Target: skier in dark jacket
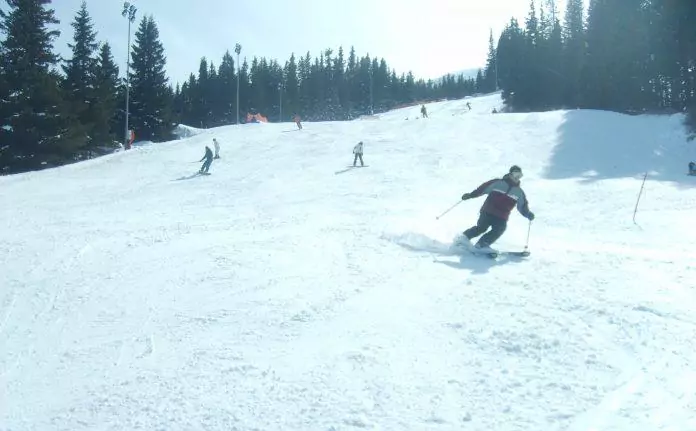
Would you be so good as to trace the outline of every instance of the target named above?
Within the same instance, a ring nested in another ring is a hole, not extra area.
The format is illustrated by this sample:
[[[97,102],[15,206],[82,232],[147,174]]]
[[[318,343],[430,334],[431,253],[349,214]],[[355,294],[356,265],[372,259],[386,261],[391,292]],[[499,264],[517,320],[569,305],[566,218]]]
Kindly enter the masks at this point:
[[[531,222],[534,218],[534,214],[529,210],[526,196],[520,185],[520,180],[523,175],[520,167],[512,166],[507,174],[502,177],[490,180],[482,184],[473,191],[462,196],[462,200],[472,199],[486,194],[487,197],[480,211],[480,215],[476,225],[466,230],[463,234],[467,241],[484,234],[490,227],[492,229],[480,238],[475,247],[484,251],[494,251],[489,247],[500,238],[506,229],[511,210],[516,206],[519,212]]]
[[[198,162],[205,160],[200,170],[200,173],[207,173],[211,164],[212,164],[213,158],[213,153],[211,149],[207,146],[206,145],[205,150],[206,148],[204,157]]]

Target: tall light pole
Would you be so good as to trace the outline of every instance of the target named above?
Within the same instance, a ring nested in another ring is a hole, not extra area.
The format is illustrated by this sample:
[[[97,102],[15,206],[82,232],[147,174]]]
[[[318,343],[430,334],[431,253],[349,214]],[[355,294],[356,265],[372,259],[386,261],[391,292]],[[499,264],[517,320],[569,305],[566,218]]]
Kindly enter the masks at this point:
[[[370,89],[369,87],[370,93],[370,115],[374,115],[373,100],[373,69],[374,68],[370,67]]]
[[[241,66],[239,62],[239,56],[241,52],[242,47],[238,42],[235,46],[235,52],[237,55],[237,83],[236,106],[236,120],[238,125],[240,121],[239,116],[239,96],[240,82],[240,78]]]
[[[282,122],[282,103],[283,87],[283,83],[282,80],[279,84],[279,122]]]
[[[131,24],[134,22],[137,9],[133,5],[128,2],[124,2],[122,16],[127,18],[128,22],[128,32],[127,55],[126,84],[126,102],[125,109],[126,113],[125,118],[125,125],[124,148],[128,148],[129,132],[129,95],[130,83],[129,74],[130,52],[130,46]]]

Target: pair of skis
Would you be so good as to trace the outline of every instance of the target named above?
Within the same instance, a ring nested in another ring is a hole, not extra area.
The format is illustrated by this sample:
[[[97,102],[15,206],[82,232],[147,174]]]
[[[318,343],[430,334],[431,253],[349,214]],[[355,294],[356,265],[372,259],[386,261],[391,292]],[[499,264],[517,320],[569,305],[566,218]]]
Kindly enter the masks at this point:
[[[496,259],[500,256],[525,257],[531,256],[529,250],[517,251],[507,251],[485,252],[471,250],[471,254],[478,255],[486,256],[492,259]]]
[[[467,251],[472,254],[477,256],[481,256],[488,257],[492,259],[495,259],[502,256],[515,257],[527,257],[531,254],[527,247],[522,251],[501,251],[497,250],[493,251],[487,251],[478,249],[471,243],[460,242],[455,244],[454,246],[457,251]]]
[[[528,226],[526,244],[523,251],[494,251],[488,252],[477,250],[467,239],[466,243],[459,244],[463,246],[474,255],[482,255],[494,259],[500,256],[527,257],[531,254],[528,248],[531,229],[531,219]],[[438,220],[464,201],[460,200],[435,218]]]
[[[519,257],[529,257],[531,253],[528,247],[531,228],[531,220],[528,227],[526,245],[522,251],[500,251],[491,249],[491,251],[487,251],[478,249],[468,240],[455,241],[454,246],[466,249],[466,250],[475,255],[482,256],[486,256],[492,259],[496,259],[500,256]]]

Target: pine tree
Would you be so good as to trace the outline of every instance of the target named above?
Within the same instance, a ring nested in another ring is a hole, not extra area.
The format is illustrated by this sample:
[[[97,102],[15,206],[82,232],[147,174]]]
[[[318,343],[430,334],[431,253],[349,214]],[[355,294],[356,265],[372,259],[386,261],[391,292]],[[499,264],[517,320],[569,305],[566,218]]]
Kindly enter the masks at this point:
[[[616,2],[609,0],[594,0],[590,5],[588,16],[587,43],[588,52],[583,75],[583,83],[584,107],[624,111],[637,111],[643,104],[649,80],[645,72],[649,56],[646,36],[648,27],[639,1]]]
[[[119,70],[114,60],[109,43],[103,43],[100,50],[97,63],[94,72],[94,95],[92,139],[96,146],[105,147],[112,147],[120,134],[120,126],[117,120],[116,112],[119,99]]]
[[[517,92],[524,84],[525,76],[525,58],[526,42],[524,34],[517,20],[513,18],[503,31],[499,40],[497,49],[498,53],[498,64],[499,84],[502,89],[502,98],[505,103],[513,109],[515,109],[517,97]]]
[[[65,79],[63,83],[67,96],[73,100],[85,103],[89,103],[92,97],[91,90],[93,84],[94,70],[97,62],[94,55],[98,47],[96,40],[96,33],[93,28],[93,25],[86,6],[86,2],[83,1],[80,9],[73,23],[71,24],[74,29],[74,42],[68,45],[72,50],[72,58],[62,67],[65,74]]]
[[[66,109],[59,86],[59,76],[52,69],[58,64],[58,58],[52,51],[53,40],[60,34],[57,30],[48,30],[50,26],[58,23],[53,10],[46,8],[51,0],[7,0],[10,12],[0,11],[0,29],[6,36],[0,44],[2,54],[0,66],[4,80],[6,96],[1,121],[5,128],[4,141],[0,143],[0,168],[7,172],[41,168],[60,164],[76,159],[78,151],[85,146],[81,127]]]
[[[678,29],[679,51],[679,67],[681,70],[681,79],[683,83],[680,89],[679,96],[681,104],[689,109],[689,123],[694,130],[696,130],[696,51],[696,28],[693,24],[696,20],[696,3],[688,0],[680,0],[679,7],[675,12],[679,17],[677,28]]]
[[[89,147],[99,143],[94,140],[95,112],[97,101],[94,92],[96,59],[94,55],[98,47],[96,36],[91,19],[87,10],[86,3],[83,1],[80,9],[71,25],[74,29],[74,42],[67,44],[72,51],[72,58],[66,61],[62,68],[65,74],[62,86],[70,109],[85,129],[87,135],[86,137]]]
[[[356,78],[355,83],[358,88],[356,94],[358,97],[358,110],[363,114],[372,114],[373,102],[372,73],[371,67],[372,63],[369,54],[360,59],[359,70]]]
[[[209,89],[209,71],[207,59],[204,56],[200,61],[196,84],[192,91],[193,101],[192,112],[194,116],[194,125],[197,127],[204,128],[209,126],[210,108]]]
[[[11,148],[9,145],[12,139],[12,130],[7,127],[0,127],[0,176],[9,173],[13,155],[12,150],[17,150],[17,148]],[[0,101],[8,101],[10,97],[10,93],[4,70],[4,52],[0,51]],[[0,120],[4,121],[12,115],[11,108],[7,103],[0,103]]]
[[[181,116],[180,122],[189,125],[195,125],[198,117],[194,111],[194,107],[198,102],[197,98],[198,86],[195,75],[192,72],[189,76],[188,81],[182,85],[180,98],[182,99]],[[233,110],[232,114],[234,118],[235,113]]]
[[[268,71],[268,79],[267,83],[268,93],[267,92],[269,98],[266,103],[272,107],[268,115],[273,114],[269,120],[280,121],[282,120],[281,115],[281,93],[283,91],[283,86],[285,78],[284,74],[284,70],[280,65],[277,60],[274,59],[267,63]]]
[[[542,61],[542,48],[544,41],[544,37],[537,14],[534,0],[530,0],[530,10],[525,22],[525,41],[524,54],[522,58],[521,68],[523,76],[520,87],[516,90],[515,101],[515,105],[517,109],[530,110],[540,109],[543,104],[540,95],[542,91],[544,75]]]
[[[311,57],[308,51],[305,56],[301,57],[298,67],[298,74],[300,83],[299,90],[299,111],[293,113],[298,114],[302,113],[302,116],[305,117],[307,112],[311,110],[313,105],[311,98],[311,91],[313,79],[311,71]]]
[[[497,90],[498,86],[497,65],[497,49],[494,43],[493,33],[491,28],[489,38],[489,46],[486,66],[484,76],[483,92],[491,92]]]
[[[476,76],[475,83],[476,92],[479,93],[484,92],[486,87],[484,75],[481,69],[479,69]]]
[[[174,92],[174,96],[172,102],[172,118],[175,123],[179,124],[184,123],[183,118],[183,114],[185,109],[184,88],[185,90],[186,82],[183,87],[177,82]]]
[[[539,102],[536,106],[540,109],[560,108],[563,104],[563,91],[565,79],[563,75],[563,53],[562,30],[560,23],[557,16],[556,0],[545,0],[541,8],[541,37],[539,43],[539,62],[541,79],[542,81],[539,87]]]
[[[210,100],[210,110],[209,127],[216,127],[224,124],[222,121],[222,116],[225,109],[225,96],[222,91],[221,82],[218,72],[218,70],[215,66],[214,62],[210,61],[209,70],[208,74],[209,78],[209,84],[207,90]]]
[[[159,32],[153,16],[143,18],[135,35],[135,43],[133,48],[130,79],[132,100],[131,107],[131,124],[139,137],[144,140],[165,140],[171,137],[172,123],[171,119],[172,89],[167,85],[168,80],[165,74],[166,59],[164,53],[164,49],[159,39]]]
[[[409,71],[405,78],[404,85],[404,102],[410,103],[418,99],[422,99],[418,94],[418,88],[417,88],[414,75]]]
[[[218,70],[219,90],[221,96],[222,110],[219,114],[221,116],[219,124],[233,124],[236,119],[236,89],[237,79],[235,69],[235,62],[229,51],[225,51],[220,66]]]
[[[250,76],[249,65],[245,57],[239,72],[239,102],[240,122],[244,122],[245,115],[250,109],[253,103],[251,99]]]
[[[584,20],[583,0],[567,0],[563,31],[563,46],[562,73],[564,80],[563,99],[566,105],[572,108],[576,108],[580,106],[580,95],[581,89],[580,85],[581,73],[584,67],[586,54]]]
[[[356,88],[356,84],[355,84],[358,74],[358,62],[355,50],[353,46],[351,46],[347,63],[345,75],[345,84],[347,95],[345,102],[346,110],[346,114],[349,119],[354,118],[357,114],[356,112],[357,100],[355,92]]]
[[[348,82],[346,78],[346,64],[343,47],[341,46],[338,51],[338,55],[334,61],[334,84],[338,90],[338,105],[341,113],[340,116],[341,119],[347,119],[348,117],[347,113],[350,105],[349,100],[350,98]]]
[[[284,84],[283,105],[283,109],[284,117],[288,118],[294,113],[299,112],[299,84],[298,67],[296,63],[296,60],[294,52],[286,63],[284,71],[285,80]]]
[[[249,76],[250,82],[248,99],[251,103],[248,107],[248,111],[252,113],[257,113],[260,107],[264,106],[263,101],[265,97],[265,87],[263,81],[263,73],[259,65],[259,58],[255,56],[252,60],[249,71]]]

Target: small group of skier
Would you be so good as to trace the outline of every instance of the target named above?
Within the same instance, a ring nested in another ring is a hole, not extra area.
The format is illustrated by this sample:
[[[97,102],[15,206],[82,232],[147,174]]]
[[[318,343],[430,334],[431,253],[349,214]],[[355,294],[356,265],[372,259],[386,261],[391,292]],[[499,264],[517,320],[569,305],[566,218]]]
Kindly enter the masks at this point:
[[[204,161],[204,162],[199,171],[200,174],[208,173],[210,167],[214,159],[218,159],[221,157],[219,155],[220,147],[219,143],[215,137],[213,141],[215,149],[215,156],[212,151],[207,145],[205,148],[205,153],[203,157],[199,162]],[[353,162],[353,166],[356,166],[358,159],[360,160],[361,166],[364,166],[363,153],[364,155],[363,142],[361,141],[354,146],[353,150],[354,158]]]
[[[495,178],[485,182],[472,191],[462,195],[462,201],[476,198],[484,195],[488,195],[480,210],[476,224],[463,232],[456,242],[460,244],[471,245],[471,240],[480,236],[481,237],[474,246],[476,250],[486,253],[497,253],[491,246],[504,234],[512,210],[516,207],[520,214],[531,222],[535,217],[534,213],[530,211],[527,197],[521,186],[522,169],[514,164],[502,178]],[[206,145],[204,157],[199,161],[205,161],[199,171],[202,174],[207,173],[214,159],[219,159],[220,144],[215,137],[213,141],[215,150],[214,156],[210,148]],[[364,144],[361,140],[353,148],[354,159],[352,166],[356,167],[359,159],[361,166],[365,166],[363,158],[364,150]],[[696,163],[692,162],[689,165],[689,174],[696,174]],[[294,119],[299,129],[301,129],[300,117],[296,115]],[[424,104],[420,110],[426,119],[427,113]]]
[[[205,148],[205,153],[203,157],[200,161],[204,161],[204,162],[199,171],[200,174],[208,173],[210,167],[214,159],[219,159],[220,145],[216,138],[213,138],[213,142],[215,150],[215,154],[214,156],[212,150],[207,146]]]

